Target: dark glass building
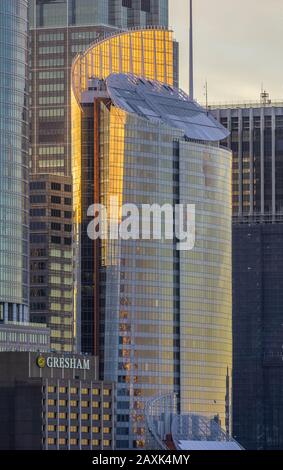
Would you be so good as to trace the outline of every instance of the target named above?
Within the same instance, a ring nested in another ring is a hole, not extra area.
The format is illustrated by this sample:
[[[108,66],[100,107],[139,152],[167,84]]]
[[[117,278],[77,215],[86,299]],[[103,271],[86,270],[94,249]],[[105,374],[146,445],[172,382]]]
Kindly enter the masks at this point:
[[[283,103],[270,101],[265,93],[260,103],[216,107],[213,111],[218,120],[231,131],[231,135],[224,144],[233,150],[233,335],[233,361],[233,435],[246,449],[283,449],[283,327],[282,319],[283,303],[283,128]]]
[[[27,0],[16,0],[12,2],[8,0],[2,0],[0,4],[0,46],[1,50],[0,67],[0,321],[28,321],[28,287],[29,283],[28,276],[28,150],[29,146],[28,135],[28,90],[27,81],[28,77],[27,50]]]

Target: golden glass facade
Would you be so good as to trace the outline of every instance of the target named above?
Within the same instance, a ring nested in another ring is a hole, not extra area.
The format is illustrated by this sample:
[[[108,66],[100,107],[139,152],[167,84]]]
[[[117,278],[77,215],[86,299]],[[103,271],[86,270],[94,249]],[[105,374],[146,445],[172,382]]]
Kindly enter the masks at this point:
[[[121,34],[94,45],[84,56],[77,59],[73,68],[73,167],[75,186],[76,248],[80,258],[77,273],[77,307],[83,352],[90,352],[94,317],[98,314],[100,323],[99,346],[103,378],[117,382],[117,448],[144,447],[146,430],[144,416],[145,404],[150,397],[163,393],[174,392],[179,396],[180,413],[195,412],[210,417],[219,416],[222,426],[229,428],[232,356],[231,255],[231,154],[214,144],[192,142],[184,138],[183,132],[159,123],[154,123],[115,107],[109,98],[83,101],[83,92],[88,90],[88,79],[94,77],[105,79],[112,72],[135,73],[173,86],[173,44],[171,32],[150,29]],[[88,205],[93,204],[94,194],[99,195],[99,202],[107,206],[111,195],[119,195],[119,203],[142,204],[196,204],[196,246],[192,251],[178,252],[176,240],[128,240],[104,241],[100,243],[98,272],[89,261],[96,253],[83,233],[91,219],[86,216]],[[90,313],[95,304],[91,300],[98,283],[99,311]],[[92,161],[96,159],[100,162],[98,166]]]

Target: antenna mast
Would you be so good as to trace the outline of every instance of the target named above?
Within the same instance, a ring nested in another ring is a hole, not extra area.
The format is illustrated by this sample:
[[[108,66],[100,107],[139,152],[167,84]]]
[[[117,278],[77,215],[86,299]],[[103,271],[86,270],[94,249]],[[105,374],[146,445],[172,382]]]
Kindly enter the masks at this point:
[[[190,38],[189,59],[189,69],[190,67],[189,74],[189,90],[190,98],[194,100],[194,63],[193,42],[193,0],[190,0]]]

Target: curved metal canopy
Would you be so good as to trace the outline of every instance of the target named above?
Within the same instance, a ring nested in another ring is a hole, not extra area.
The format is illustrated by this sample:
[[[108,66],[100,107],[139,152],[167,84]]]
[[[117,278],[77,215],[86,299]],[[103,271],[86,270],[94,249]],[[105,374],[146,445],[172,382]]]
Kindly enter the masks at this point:
[[[107,89],[110,97],[116,106],[130,113],[136,114],[151,121],[161,122],[171,127],[181,130],[187,138],[200,141],[208,141],[215,142],[223,140],[228,137],[229,131],[224,127],[211,115],[181,90],[167,85],[160,82],[148,80],[144,78],[129,74],[111,74],[106,80]]]

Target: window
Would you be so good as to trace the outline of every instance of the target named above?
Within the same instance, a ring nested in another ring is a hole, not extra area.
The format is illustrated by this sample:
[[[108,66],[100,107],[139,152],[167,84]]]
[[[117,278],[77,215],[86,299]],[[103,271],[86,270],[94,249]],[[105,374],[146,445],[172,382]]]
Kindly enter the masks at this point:
[[[92,395],[99,395],[100,393],[99,389],[93,389],[92,393],[94,394]]]
[[[122,0],[122,6],[128,8],[132,8],[132,0]]]
[[[70,198],[65,198],[64,200],[64,204],[67,205],[72,205],[72,199]]]
[[[73,438],[70,439],[70,444],[76,446],[78,444],[78,440]]]
[[[68,233],[72,232],[72,225],[68,224],[65,224],[64,228],[65,232],[70,232]]]
[[[54,445],[55,443],[55,439],[54,438],[50,438],[49,436],[48,441],[48,445]]]
[[[51,236],[51,243],[54,244],[61,244],[61,237],[55,236]]]
[[[56,182],[52,182],[51,185],[51,189],[57,191],[61,191],[61,184]]]
[[[66,419],[66,413],[61,412],[60,414],[59,412],[59,418],[62,419]]]
[[[51,203],[56,204],[60,204],[61,202],[61,197],[59,196],[51,196]]]
[[[46,183],[43,181],[40,181],[36,182],[31,182],[30,185],[30,190],[45,190],[46,186]]]
[[[55,406],[55,402],[56,403],[54,399],[48,399],[48,405],[51,406]]]
[[[48,412],[48,418],[50,419],[54,419],[55,417],[55,413],[53,412]]]
[[[64,191],[67,192],[71,192],[72,191],[71,186],[72,185],[65,184],[64,187]]]
[[[52,222],[51,225],[51,230],[58,231],[62,230],[61,229],[61,224],[59,223]]]
[[[103,433],[108,434],[111,432],[110,428],[108,427],[104,427],[103,429]]]
[[[51,217],[61,217],[61,211],[57,209],[51,209]]]
[[[33,217],[42,217],[46,216],[46,209],[38,208],[36,209],[31,209],[30,212],[30,216]]]
[[[34,195],[30,196],[30,202],[33,203],[45,203],[46,201],[46,196],[44,195]]]
[[[48,431],[53,432],[55,431],[55,425],[48,425]]]
[[[72,217],[72,212],[70,211],[65,211],[64,213],[64,217],[67,219],[71,219]]]
[[[70,246],[72,243],[72,239],[70,238],[64,238],[64,245]]]
[[[99,402],[95,401],[93,403],[93,407],[95,408],[99,408]]]
[[[48,393],[55,393],[55,387],[53,386],[48,386]]]
[[[95,439],[92,441],[93,446],[99,446],[99,440]]]

